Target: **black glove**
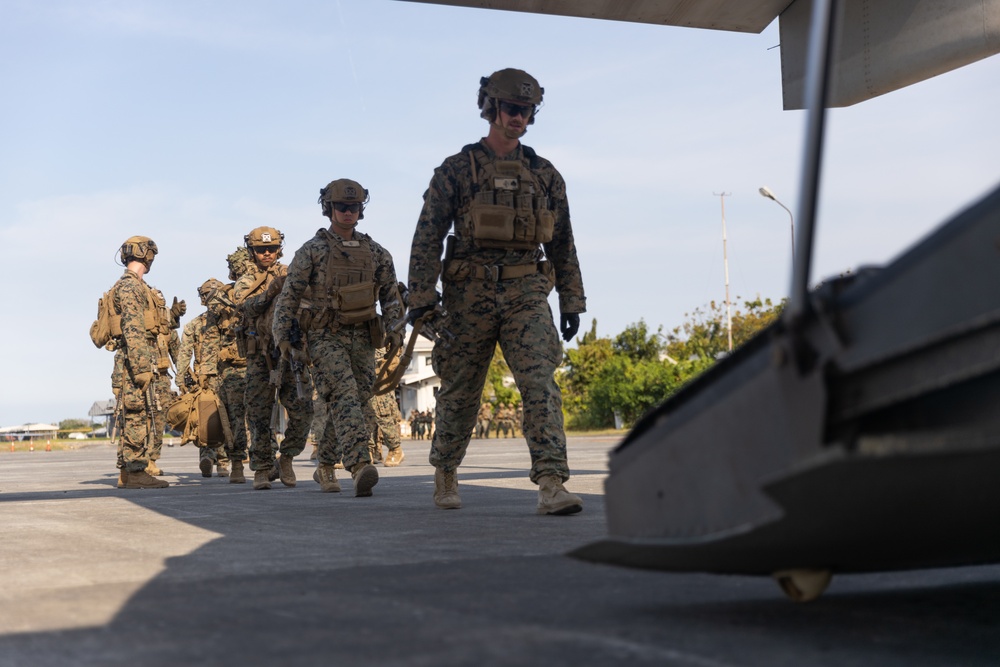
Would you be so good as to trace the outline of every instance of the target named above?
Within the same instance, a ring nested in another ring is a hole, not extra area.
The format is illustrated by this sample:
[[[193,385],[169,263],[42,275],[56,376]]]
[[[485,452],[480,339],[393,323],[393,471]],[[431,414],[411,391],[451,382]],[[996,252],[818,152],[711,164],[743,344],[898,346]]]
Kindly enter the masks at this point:
[[[434,305],[428,305],[415,308],[411,308],[407,313],[407,322],[412,326],[414,326],[417,320],[428,312],[434,309]]]
[[[561,321],[560,328],[563,340],[568,342],[575,336],[579,329],[580,323],[580,318],[579,314],[573,313],[568,313],[564,314],[561,314]]]
[[[177,297],[173,297],[173,303],[170,309],[171,314],[177,319],[180,319],[186,312],[186,303],[184,300],[178,301]]]

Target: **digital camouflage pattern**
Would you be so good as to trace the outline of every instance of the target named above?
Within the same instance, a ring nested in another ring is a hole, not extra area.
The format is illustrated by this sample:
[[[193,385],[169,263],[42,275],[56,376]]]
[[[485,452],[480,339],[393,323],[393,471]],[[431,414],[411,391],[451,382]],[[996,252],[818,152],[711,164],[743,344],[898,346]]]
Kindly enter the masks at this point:
[[[333,465],[337,463],[337,442],[343,447],[343,463],[346,469],[352,470],[361,463],[371,463],[369,444],[375,425],[374,416],[370,403],[375,377],[375,349],[368,322],[345,326],[331,321],[327,327],[306,330],[308,353],[313,365],[313,376],[320,396],[328,405],[329,415],[327,423],[334,426],[335,437],[331,438],[325,433],[320,443],[318,455],[320,464]],[[293,321],[297,321],[303,298],[307,293],[321,293],[327,282],[326,271],[331,250],[345,241],[340,236],[326,229],[321,229],[297,251],[289,266],[287,278],[275,306],[273,333],[276,341],[289,341]],[[391,255],[367,235],[354,230],[353,241],[368,245],[372,254],[377,295],[385,326],[404,317],[398,291],[396,275]]]
[[[127,469],[130,473],[144,471],[150,460],[147,444],[152,414],[147,408],[146,394],[134,379],[136,375],[149,372],[155,372],[158,364],[158,353],[155,336],[150,336],[146,330],[144,313],[151,298],[148,286],[138,275],[128,269],[112,288],[112,298],[115,311],[121,315],[122,335],[116,342],[117,349],[112,381],[118,401],[119,421],[121,432],[119,448],[119,466]]]
[[[554,285],[558,292],[561,313],[584,313],[586,304],[581,274],[572,232],[564,180],[552,164],[521,143],[510,156],[497,156],[483,140],[446,159],[433,175],[412,242],[409,275],[410,306],[414,308],[431,305],[436,302],[435,285],[440,275],[443,286],[443,306],[449,315],[446,327],[456,338],[447,346],[435,344],[431,361],[442,382],[436,401],[436,425],[429,462],[446,473],[455,471],[463,459],[477,421],[484,382],[497,342],[500,346],[520,392],[525,410],[525,433],[532,462],[530,477],[533,481],[550,474],[564,481],[569,478],[560,391],[553,378],[562,357],[562,347],[547,299],[552,284],[547,276],[539,272],[507,280],[477,279],[454,272],[459,265],[499,266],[526,265],[547,258],[554,270]],[[474,187],[468,151],[490,160],[521,160],[541,184],[555,218],[553,240],[534,250],[478,249],[461,215],[473,199]],[[442,254],[445,238],[454,225],[454,258],[442,277]]]
[[[381,395],[374,395],[370,400],[376,426],[378,431],[373,433],[373,441],[376,447],[384,446],[391,451],[401,446],[401,438],[399,426],[402,419],[395,392],[389,392]],[[384,362],[386,350],[384,347],[376,350],[376,369]]]
[[[202,447],[200,457],[224,464],[231,459],[243,460],[247,450],[244,401],[246,360],[229,356],[235,347],[235,338],[231,332],[226,332],[220,324],[220,318],[214,313],[210,301],[208,310],[195,317],[184,329],[184,339],[178,369],[189,370],[199,386],[210,389],[215,392],[225,407],[234,441],[214,447]],[[219,354],[224,348],[228,352],[224,355]]]
[[[306,398],[298,398],[294,378],[287,361],[281,360],[273,343],[270,330],[264,330],[258,325],[270,315],[275,296],[270,284],[287,274],[287,267],[280,262],[276,262],[264,272],[255,266],[237,280],[233,290],[233,301],[241,311],[245,322],[253,323],[259,349],[253,353],[248,353],[244,396],[245,416],[250,435],[249,451],[251,471],[270,470],[275,464],[275,456],[272,444],[271,414],[275,399],[275,386],[271,384],[271,370],[277,371],[278,401],[287,411],[288,420],[279,451],[282,456],[295,457],[304,450],[312,416],[311,387]]]

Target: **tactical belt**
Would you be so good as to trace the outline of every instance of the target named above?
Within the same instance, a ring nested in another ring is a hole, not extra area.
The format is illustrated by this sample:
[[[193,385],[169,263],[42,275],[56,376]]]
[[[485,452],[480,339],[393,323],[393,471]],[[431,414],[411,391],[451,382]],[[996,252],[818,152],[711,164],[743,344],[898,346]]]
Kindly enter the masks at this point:
[[[496,281],[520,278],[539,272],[538,263],[525,264],[521,265],[481,265],[469,263],[468,266],[470,270],[469,277],[473,279],[489,280]]]

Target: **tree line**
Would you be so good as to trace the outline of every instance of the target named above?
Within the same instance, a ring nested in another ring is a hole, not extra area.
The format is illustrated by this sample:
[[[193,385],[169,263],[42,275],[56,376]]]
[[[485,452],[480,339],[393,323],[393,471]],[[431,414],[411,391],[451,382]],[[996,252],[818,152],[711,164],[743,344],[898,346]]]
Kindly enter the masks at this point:
[[[597,335],[597,320],[592,320],[591,329],[578,339],[576,348],[567,349],[557,378],[562,390],[567,430],[588,430],[614,428],[618,417],[622,426],[630,427],[648,410],[669,397],[685,384],[708,368],[729,351],[725,304],[712,302],[707,306],[686,314],[684,322],[664,335],[662,324],[655,332],[641,319],[613,337]],[[742,310],[736,307],[731,316],[733,347],[737,347],[773,322],[780,314],[784,304],[759,298],[743,302]]]

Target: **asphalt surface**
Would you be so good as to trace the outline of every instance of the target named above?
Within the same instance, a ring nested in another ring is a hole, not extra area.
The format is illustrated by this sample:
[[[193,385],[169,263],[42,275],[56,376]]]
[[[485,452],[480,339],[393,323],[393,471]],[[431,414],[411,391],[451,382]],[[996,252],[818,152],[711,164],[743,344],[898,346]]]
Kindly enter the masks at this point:
[[[650,572],[584,563],[563,555],[574,548],[605,537],[602,492],[612,438],[571,438],[569,449],[574,476],[566,486],[586,499],[584,512],[566,518],[535,515],[536,489],[527,479],[528,453],[522,440],[475,441],[459,474],[462,510],[440,511],[432,505],[433,471],[427,463],[427,441],[404,441],[406,460],[400,468],[379,468],[382,478],[371,498],[354,498],[348,474],[340,474],[344,493],[323,495],[311,478],[313,465],[302,457],[295,462],[298,486],[262,491],[199,475],[194,447],[165,448],[160,464],[172,486],[161,490],[118,490],[113,447],[100,444],[70,451],[0,453],[0,666],[105,665],[583,665],[771,666],[792,665],[1000,665],[1000,568],[996,566],[836,577],[823,597],[806,605],[789,602],[770,578]]]

